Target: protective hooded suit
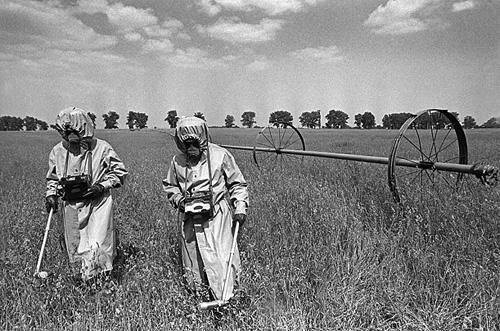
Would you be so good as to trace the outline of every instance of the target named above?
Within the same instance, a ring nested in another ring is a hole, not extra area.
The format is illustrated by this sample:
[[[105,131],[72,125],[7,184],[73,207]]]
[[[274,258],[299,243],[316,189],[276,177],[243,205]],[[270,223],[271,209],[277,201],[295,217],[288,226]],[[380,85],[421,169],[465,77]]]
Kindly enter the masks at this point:
[[[112,211],[112,197],[109,190],[122,186],[128,173],[123,164],[109,143],[100,139],[94,138],[94,125],[87,112],[74,107],[62,110],[58,115],[56,121],[56,128],[64,139],[52,149],[49,156],[49,169],[47,173],[47,189],[46,193],[47,209],[59,209],[58,197],[62,197],[61,209],[63,222],[66,247],[70,262],[81,262],[81,274],[83,280],[87,280],[102,272],[111,270],[113,266],[113,260],[116,254],[115,233]]]
[[[178,120],[175,139],[178,149],[182,152],[173,157],[167,176],[163,181],[163,186],[169,201],[175,208],[179,208],[179,216],[182,236],[181,240],[182,260],[184,268],[184,275],[189,287],[193,290],[199,290],[208,285],[214,296],[218,299],[222,299],[223,284],[230,253],[233,236],[232,228],[233,224],[232,213],[246,215],[246,210],[249,202],[247,184],[232,155],[225,149],[219,146],[208,142],[208,130],[204,121],[195,117],[189,117]],[[189,213],[188,201],[194,196],[206,196],[207,192],[211,200],[212,212],[200,215]],[[240,260],[239,253],[236,247],[232,263],[232,273],[229,277],[224,297],[225,301],[233,296],[234,284],[240,274]],[[196,140],[201,148],[202,153],[199,162],[195,165],[190,165],[187,159],[186,150],[186,144],[187,140]]]

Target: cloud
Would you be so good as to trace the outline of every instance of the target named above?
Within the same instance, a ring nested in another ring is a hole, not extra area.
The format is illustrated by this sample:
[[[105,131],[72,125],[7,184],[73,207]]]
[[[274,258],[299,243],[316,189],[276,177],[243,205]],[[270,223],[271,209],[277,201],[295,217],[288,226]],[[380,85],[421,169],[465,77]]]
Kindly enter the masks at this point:
[[[166,38],[170,37],[185,26],[180,21],[173,19],[169,20],[165,21],[160,25],[157,24],[149,26],[144,27],[145,33],[150,37],[162,38]]]
[[[172,56],[166,58],[168,62],[174,66],[178,67],[198,69],[224,68],[227,67],[227,63],[228,59],[220,59],[210,58],[208,52],[205,51],[198,48],[189,48],[185,50],[177,49]]]
[[[47,3],[20,0],[16,1],[4,1],[0,2],[0,36],[2,40],[2,44],[28,44],[37,48],[39,47],[44,48],[50,47],[62,49],[100,49],[109,47],[116,44],[117,40],[114,36],[100,35],[64,10],[50,5],[52,2]]]
[[[157,52],[165,52],[169,53],[173,51],[174,48],[172,43],[167,39],[163,40],[147,40],[143,47],[143,51],[146,53]]]
[[[126,33],[124,36],[125,39],[129,41],[134,42],[142,40],[142,35],[140,33],[134,32],[129,32],[131,33]]]
[[[200,8],[201,6],[202,11],[209,15],[210,16],[215,16],[220,13],[222,9],[220,5],[218,5],[216,1],[212,0],[200,0],[199,3]]]
[[[206,27],[198,26],[198,32],[209,35],[210,37],[234,43],[257,43],[269,41],[274,39],[277,31],[281,29],[284,21],[280,20],[264,19],[258,24],[241,23],[237,18],[231,18],[229,19],[221,19],[213,25]]]
[[[311,62],[315,62],[323,64],[339,62],[343,60],[340,50],[337,46],[331,46],[329,47],[307,48],[295,51],[289,53],[289,56],[304,61]]]
[[[314,6],[325,0],[199,0],[199,4],[206,13],[212,16],[216,15],[224,9],[236,11],[246,11],[261,10],[270,15],[277,15],[289,12],[293,12],[295,13],[304,10],[309,6]]]
[[[458,12],[460,11],[473,9],[475,6],[475,2],[471,0],[466,0],[468,1],[457,2],[453,3],[452,11],[454,12]]]
[[[130,6],[125,6],[119,2],[114,5],[107,7],[106,11],[109,21],[113,24],[117,26],[122,30],[127,31],[133,30],[157,24],[158,18],[153,14],[151,9],[141,9]]]
[[[373,32],[381,34],[388,34],[395,35],[412,33],[424,30],[429,27],[430,21],[425,17],[430,13],[425,10],[432,6],[430,5],[438,4],[441,0],[390,0],[384,5],[378,6],[376,10],[372,12],[364,23],[366,26],[371,27]]]
[[[268,59],[264,58],[259,58],[250,63],[245,66],[246,70],[252,72],[256,72],[263,71],[270,68],[271,67],[271,63]]]

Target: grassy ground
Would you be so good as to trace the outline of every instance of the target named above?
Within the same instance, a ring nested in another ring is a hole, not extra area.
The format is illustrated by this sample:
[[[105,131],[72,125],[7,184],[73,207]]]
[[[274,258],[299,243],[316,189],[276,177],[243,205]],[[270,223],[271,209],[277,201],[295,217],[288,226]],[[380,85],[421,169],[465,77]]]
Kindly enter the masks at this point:
[[[44,208],[44,192],[48,153],[59,138],[55,132],[0,132],[0,219],[1,223],[0,288],[0,329],[88,329],[237,330],[500,330],[500,190],[483,188],[473,180],[468,180],[466,192],[452,192],[441,198],[407,201],[402,207],[394,204],[386,182],[386,166],[306,157],[302,162],[288,163],[273,170],[255,168],[250,151],[233,151],[235,157],[249,183],[251,202],[249,217],[239,240],[243,266],[242,284],[244,291],[240,298],[221,311],[200,312],[197,308],[199,299],[187,293],[182,285],[178,257],[178,226],[174,211],[168,206],[161,187],[161,179],[165,177],[172,155],[176,152],[175,143],[165,131],[147,130],[137,132],[100,130],[96,134],[113,145],[131,172],[126,186],[115,191],[115,218],[118,224],[122,257],[119,267],[121,282],[117,290],[109,294],[75,286],[71,281],[65,255],[59,247],[60,220],[56,220],[50,233],[42,269],[50,271],[52,276],[45,280],[34,279],[33,275],[47,218]],[[378,156],[387,156],[397,131],[375,130],[304,130],[307,149]],[[474,130],[467,132],[471,162],[478,161],[499,165],[500,135],[498,131]],[[257,131],[238,129],[212,129],[212,140],[225,144],[252,146]]]

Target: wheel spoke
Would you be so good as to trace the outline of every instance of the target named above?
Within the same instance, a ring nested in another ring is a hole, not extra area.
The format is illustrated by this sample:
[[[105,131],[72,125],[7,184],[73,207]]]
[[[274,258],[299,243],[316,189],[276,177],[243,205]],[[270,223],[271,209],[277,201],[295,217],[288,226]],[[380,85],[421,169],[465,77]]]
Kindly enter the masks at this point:
[[[453,186],[450,183],[446,178],[440,171],[436,170],[435,172],[439,175],[439,177],[443,179],[447,184],[449,186]]]
[[[278,143],[277,145],[280,150],[282,147],[282,131],[280,126],[278,124],[277,130],[278,128]]]
[[[290,143],[284,146],[284,149],[286,149],[286,147],[290,146],[294,146],[295,143],[299,141],[300,141],[300,137],[296,139]]]
[[[270,139],[264,134],[263,133],[263,137],[269,142],[271,147],[276,148],[276,147],[273,141],[272,137],[272,133],[270,133]]]
[[[405,177],[421,172],[421,169],[419,169],[409,172],[401,173],[398,175],[396,175],[396,178]]]
[[[423,159],[422,144],[420,137],[420,136],[419,132],[415,126],[414,125],[415,132],[416,130],[416,135],[418,140],[419,146],[419,151],[421,155],[421,159]]]
[[[438,152],[438,153],[442,151],[442,147],[447,138],[451,131],[451,129],[448,129],[448,130],[440,145]]]
[[[268,139],[274,148],[276,148],[275,141],[273,137],[271,127],[267,127],[267,129],[269,132],[270,140]]]
[[[422,150],[420,150],[418,146],[416,146],[410,139],[405,136],[402,137],[404,138],[419,151],[421,152],[421,155],[425,156],[425,158],[429,161],[431,161],[429,157],[425,154],[424,154]]]
[[[431,143],[432,141],[430,148],[429,155],[433,155],[432,151],[435,150],[436,146],[435,145],[435,138],[433,124],[434,124],[432,116],[432,114],[429,110],[428,114],[429,114],[430,129],[431,135]],[[429,159],[429,161],[433,161],[430,158],[430,156]]]
[[[293,134],[292,132],[290,135],[284,144],[283,145],[285,150],[287,146],[292,145],[296,141],[298,140],[296,140],[290,144],[288,144],[290,140],[291,139],[292,139],[294,135]],[[297,139],[300,140],[300,137]]]
[[[447,149],[456,142],[458,142],[458,139],[456,139],[452,141],[448,144],[441,150],[436,153],[436,157],[437,155],[437,153],[445,151]]]

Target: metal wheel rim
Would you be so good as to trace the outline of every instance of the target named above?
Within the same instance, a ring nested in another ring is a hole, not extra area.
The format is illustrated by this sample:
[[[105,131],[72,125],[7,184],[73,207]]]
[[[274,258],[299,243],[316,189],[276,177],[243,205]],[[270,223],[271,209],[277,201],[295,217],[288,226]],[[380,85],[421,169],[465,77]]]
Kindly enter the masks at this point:
[[[400,157],[400,147],[403,142],[413,146],[416,152],[420,153],[420,157],[415,160],[415,167],[412,174],[416,179],[420,180],[421,187],[424,181],[442,180],[450,185],[456,185],[460,183],[463,177],[463,173],[455,174],[456,178],[453,184],[438,171],[432,169],[432,162],[446,162],[457,161],[453,163],[467,164],[468,160],[467,144],[464,131],[460,124],[454,115],[443,109],[428,109],[420,112],[407,120],[400,129],[398,137],[396,138],[392,147],[388,165],[388,183],[391,191],[396,202],[401,202],[401,198],[400,189],[398,189],[398,175],[396,172],[397,162]],[[423,143],[419,130],[430,130],[430,134],[431,146],[428,150],[423,147]],[[447,118],[450,123],[445,129],[439,127],[433,114],[439,114],[438,116]],[[451,153],[448,149],[453,148],[455,143],[458,150],[454,158],[440,159],[444,151]],[[426,115],[430,124],[430,128],[424,129],[418,127],[420,121],[424,120]],[[407,136],[409,131],[415,131],[416,140],[412,141]],[[449,137],[451,142],[446,141]],[[439,134],[440,129],[443,133]]]
[[[281,150],[288,149],[295,149],[305,151],[305,143],[302,135],[297,128],[290,124],[286,123],[279,123],[275,126],[270,125],[264,128],[257,134],[253,150],[253,158],[255,163],[260,170],[264,164],[274,164],[273,169],[278,164],[281,169],[284,162],[302,162],[304,156],[293,155],[280,153]],[[262,151],[258,148],[269,149],[269,151]]]

